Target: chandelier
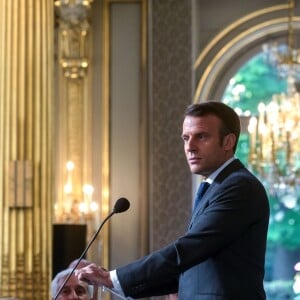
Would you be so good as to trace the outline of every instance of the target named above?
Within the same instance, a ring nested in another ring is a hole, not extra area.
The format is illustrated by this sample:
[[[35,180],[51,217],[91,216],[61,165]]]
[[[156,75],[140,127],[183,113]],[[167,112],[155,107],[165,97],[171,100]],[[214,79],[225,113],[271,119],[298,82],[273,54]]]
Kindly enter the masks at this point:
[[[92,185],[88,184],[84,184],[82,187],[82,195],[74,195],[73,174],[75,165],[71,160],[66,163],[67,178],[64,186],[62,199],[55,204],[55,223],[83,223],[92,218],[98,209],[98,203],[93,200],[93,195],[94,189]]]
[[[287,27],[288,29],[287,44],[279,44],[275,42],[267,43],[262,46],[262,49],[268,62],[272,65],[276,67],[280,76],[284,78],[288,76],[291,76],[295,78],[300,78],[300,49],[295,49],[295,35],[293,26],[293,22],[295,6],[295,0],[288,0],[288,18]]]
[[[278,45],[274,43],[263,45],[263,50],[268,60],[268,62],[276,67],[280,76],[287,79],[287,89],[286,93],[274,94],[269,104],[259,103],[258,108],[258,115],[250,118],[248,129],[250,140],[249,164],[251,169],[257,173],[267,188],[272,197],[278,198],[278,215],[274,218],[283,218],[284,210],[299,210],[300,186],[300,96],[295,87],[296,79],[300,77],[300,50],[294,48],[294,30],[292,25],[294,8],[295,4],[293,0],[289,0],[289,6],[288,28],[288,45]]]
[[[287,81],[287,93],[273,95],[272,99],[266,106],[263,102],[258,105],[259,117],[251,117],[249,123],[248,129],[250,137],[250,147],[249,162],[252,169],[257,172],[268,187],[270,193],[279,198],[287,208],[291,209],[297,206],[297,195],[299,194],[300,182],[299,174],[300,168],[300,95],[295,89],[293,77],[288,77]]]

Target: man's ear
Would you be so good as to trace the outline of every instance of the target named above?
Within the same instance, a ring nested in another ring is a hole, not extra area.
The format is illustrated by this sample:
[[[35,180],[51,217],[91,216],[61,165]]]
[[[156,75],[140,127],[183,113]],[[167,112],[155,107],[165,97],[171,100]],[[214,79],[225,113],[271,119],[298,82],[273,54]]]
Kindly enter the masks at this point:
[[[229,133],[231,134],[226,135],[223,140],[223,145],[225,150],[229,150],[233,149],[236,142],[236,137],[233,133]]]

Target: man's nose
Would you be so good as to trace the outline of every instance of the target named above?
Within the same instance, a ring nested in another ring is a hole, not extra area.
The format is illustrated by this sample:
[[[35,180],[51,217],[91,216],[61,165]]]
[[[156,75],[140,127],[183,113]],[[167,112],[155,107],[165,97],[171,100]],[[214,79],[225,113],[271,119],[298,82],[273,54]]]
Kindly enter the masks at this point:
[[[77,294],[75,290],[72,290],[68,296],[68,300],[76,300],[80,299],[80,298]]]
[[[194,139],[188,139],[190,140],[186,141],[185,147],[188,152],[194,152],[195,150],[195,144],[193,140]]]

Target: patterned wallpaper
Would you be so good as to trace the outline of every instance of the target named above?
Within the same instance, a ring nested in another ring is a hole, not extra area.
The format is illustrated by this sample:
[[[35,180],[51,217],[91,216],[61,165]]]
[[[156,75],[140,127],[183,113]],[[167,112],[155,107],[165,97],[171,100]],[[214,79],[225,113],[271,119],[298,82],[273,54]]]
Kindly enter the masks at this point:
[[[151,7],[152,11],[151,29],[152,39],[152,62],[151,111],[151,133],[150,151],[151,155],[150,170],[151,175],[150,182],[150,250],[158,249],[176,238],[186,230],[191,208],[191,175],[184,156],[183,145],[180,136],[184,110],[192,101],[192,40],[191,1],[173,0],[154,0]]]

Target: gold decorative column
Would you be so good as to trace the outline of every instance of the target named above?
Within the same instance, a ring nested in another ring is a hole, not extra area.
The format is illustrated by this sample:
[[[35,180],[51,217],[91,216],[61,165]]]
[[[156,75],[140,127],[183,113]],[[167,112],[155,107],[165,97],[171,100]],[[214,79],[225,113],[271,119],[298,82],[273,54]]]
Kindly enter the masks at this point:
[[[51,247],[52,181],[51,126],[53,94],[52,90],[53,86],[53,2],[46,0],[8,1],[0,0],[0,38],[1,42],[0,53],[0,158],[0,258],[0,297],[14,297],[27,300],[38,299],[49,299],[49,285],[51,277]]]

